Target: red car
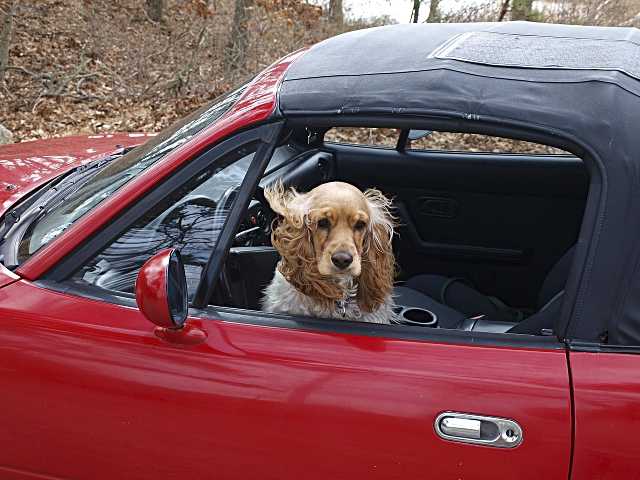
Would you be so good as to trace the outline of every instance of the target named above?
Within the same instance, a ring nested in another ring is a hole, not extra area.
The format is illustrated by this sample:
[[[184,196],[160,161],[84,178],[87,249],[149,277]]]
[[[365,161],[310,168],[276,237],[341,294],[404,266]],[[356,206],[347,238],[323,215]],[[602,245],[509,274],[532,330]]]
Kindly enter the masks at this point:
[[[640,427],[640,139],[640,34],[634,29],[509,23],[390,26],[345,34],[284,58],[242,86],[151,139],[130,135],[83,137],[25,143],[0,147],[2,218],[0,252],[0,477],[4,479],[201,479],[420,479],[583,479],[634,478],[640,475],[640,442],[628,435]],[[278,257],[268,238],[273,217],[262,188],[277,179],[304,191],[332,179],[380,189],[393,198],[401,226],[393,243],[399,270],[396,302],[406,311],[432,315],[429,324],[381,325],[264,313],[258,308],[262,289],[271,280]],[[546,146],[526,153],[454,151],[443,139],[509,138]],[[368,139],[393,138],[394,146],[368,145]],[[372,135],[365,141],[352,135],[361,126]]]

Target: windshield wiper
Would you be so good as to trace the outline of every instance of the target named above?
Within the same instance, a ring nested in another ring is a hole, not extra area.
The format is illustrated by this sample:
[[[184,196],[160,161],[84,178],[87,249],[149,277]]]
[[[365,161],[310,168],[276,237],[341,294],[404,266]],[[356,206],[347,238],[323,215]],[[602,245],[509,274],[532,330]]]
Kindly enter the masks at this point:
[[[14,209],[6,213],[3,223],[1,228],[0,226],[0,240],[2,240],[6,234],[13,226],[13,225],[19,221],[21,213],[20,209]]]
[[[70,172],[43,194],[41,203],[39,201],[39,206],[43,211],[47,211],[60,203],[68,195],[69,191],[88,178],[96,173],[109,163],[120,156],[112,156],[94,161],[77,167]],[[44,209],[45,206],[49,208]]]
[[[53,185],[39,193],[37,197],[23,203],[17,207],[10,210],[4,215],[3,223],[0,227],[0,242],[4,239],[13,226],[21,220],[25,213],[30,214],[34,211],[37,211],[36,218],[60,203],[68,194],[71,189],[76,186],[79,182],[96,173],[116,158],[120,158],[124,152],[119,152],[110,156],[98,159],[86,164],[80,165],[63,174],[61,178],[56,178],[51,181]]]

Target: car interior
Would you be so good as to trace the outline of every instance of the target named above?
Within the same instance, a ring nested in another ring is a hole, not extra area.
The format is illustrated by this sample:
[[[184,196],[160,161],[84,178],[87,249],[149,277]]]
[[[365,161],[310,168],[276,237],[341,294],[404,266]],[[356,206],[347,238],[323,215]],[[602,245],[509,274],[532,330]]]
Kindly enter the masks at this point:
[[[418,130],[387,129],[380,141],[379,129],[315,128],[306,127],[293,130],[277,149],[237,232],[214,295],[214,304],[259,311],[262,291],[270,281],[279,258],[268,237],[274,216],[263,196],[263,188],[276,180],[303,192],[329,181],[345,181],[363,189],[374,187],[393,198],[394,210],[400,224],[393,242],[398,271],[395,299],[402,323],[430,327],[499,333],[551,335],[554,318],[559,312],[586,201],[589,179],[582,159],[542,145],[478,136],[479,151],[469,151],[469,135]]]
[[[398,319],[404,325],[478,332],[553,335],[554,320],[559,313],[586,202],[589,180],[585,164],[576,156],[543,145],[488,136],[463,133],[385,128],[317,127],[292,126],[280,140],[236,230],[235,237],[212,292],[211,305],[258,311],[264,290],[273,277],[279,257],[270,240],[272,223],[277,218],[264,197],[264,188],[277,180],[304,193],[330,180],[348,182],[362,189],[377,188],[390,198],[399,224],[392,243],[398,270],[394,295]],[[170,246],[181,250],[186,272],[189,295],[193,299],[203,271],[257,147],[241,147],[221,165],[215,162],[152,208],[142,218],[92,260],[78,269],[70,280],[77,288],[98,288],[103,292],[134,297],[135,279],[142,264],[155,252]]]

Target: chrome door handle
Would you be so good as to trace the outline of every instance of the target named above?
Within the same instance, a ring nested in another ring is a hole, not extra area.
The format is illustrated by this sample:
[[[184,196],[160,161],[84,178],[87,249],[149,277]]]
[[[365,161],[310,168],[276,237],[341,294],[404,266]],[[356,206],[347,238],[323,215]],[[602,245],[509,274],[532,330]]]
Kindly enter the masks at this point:
[[[443,412],[437,416],[434,425],[436,433],[445,440],[483,445],[501,448],[514,448],[521,444],[523,437],[523,431],[518,423],[510,419],[454,412]]]

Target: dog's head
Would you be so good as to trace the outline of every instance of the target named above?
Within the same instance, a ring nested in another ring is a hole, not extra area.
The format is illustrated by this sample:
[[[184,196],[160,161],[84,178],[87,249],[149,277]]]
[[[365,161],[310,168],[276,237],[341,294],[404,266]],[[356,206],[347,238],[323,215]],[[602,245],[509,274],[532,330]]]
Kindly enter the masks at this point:
[[[282,257],[280,271],[297,289],[321,302],[330,303],[345,297],[344,287],[353,279],[358,285],[357,297],[361,308],[368,312],[376,310],[392,292],[394,272],[394,259],[391,247],[394,225],[394,220],[389,210],[391,203],[379,190],[369,190],[362,192],[350,184],[339,182],[331,182],[319,186],[307,193],[301,194],[292,189],[286,190],[279,183],[265,190],[265,195],[272,209],[281,217],[272,234],[272,242]]]

